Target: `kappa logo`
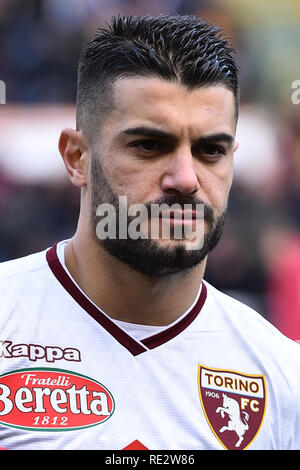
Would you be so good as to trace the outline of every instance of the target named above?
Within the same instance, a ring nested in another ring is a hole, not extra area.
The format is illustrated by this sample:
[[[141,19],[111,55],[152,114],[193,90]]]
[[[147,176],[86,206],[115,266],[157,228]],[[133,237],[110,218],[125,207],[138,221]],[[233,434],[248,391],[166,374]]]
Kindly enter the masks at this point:
[[[18,344],[13,344],[12,341],[4,340],[0,340],[0,357],[7,358],[27,357],[31,361],[35,362],[39,359],[45,359],[46,362],[52,363],[58,360],[62,360],[63,359],[68,361],[81,362],[81,355],[79,350],[75,348],[70,348],[70,347],[62,349],[61,347],[57,346],[44,346],[37,344],[28,344],[24,343]]]
[[[256,437],[261,427],[264,417],[266,406],[266,390],[265,379],[263,375],[249,375],[234,371],[208,368],[199,364],[198,375],[198,380],[199,394],[202,407],[208,423],[219,442],[228,450],[243,449],[247,448]]]

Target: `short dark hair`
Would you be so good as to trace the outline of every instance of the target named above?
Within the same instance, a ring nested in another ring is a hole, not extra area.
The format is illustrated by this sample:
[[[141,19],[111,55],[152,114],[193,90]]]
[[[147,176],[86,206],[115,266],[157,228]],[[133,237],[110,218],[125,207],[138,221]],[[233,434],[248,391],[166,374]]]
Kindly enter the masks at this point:
[[[134,76],[152,76],[179,83],[191,90],[204,86],[215,85],[223,85],[229,88],[235,96],[236,119],[238,115],[239,97],[239,88],[238,69],[235,59],[235,51],[231,44],[224,36],[224,31],[219,27],[195,16],[180,15],[139,16],[130,15],[113,17],[110,24],[99,28],[94,38],[86,44],[81,53],[78,70],[77,113],[77,129],[81,129],[87,138],[91,140],[96,124],[98,129],[101,118],[112,107],[111,87],[116,78]]]

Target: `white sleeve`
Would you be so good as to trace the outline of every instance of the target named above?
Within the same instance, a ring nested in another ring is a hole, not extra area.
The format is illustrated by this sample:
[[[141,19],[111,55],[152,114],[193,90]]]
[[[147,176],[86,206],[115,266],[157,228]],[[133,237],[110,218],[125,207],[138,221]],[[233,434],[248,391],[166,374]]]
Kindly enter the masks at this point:
[[[300,359],[299,359],[298,364],[298,370],[296,370],[298,385],[299,386],[294,388],[296,388],[295,393],[295,404],[294,411],[295,409],[294,420],[294,426],[292,429],[292,433],[290,438],[288,450],[300,450]],[[299,348],[299,358],[300,358],[300,346]]]

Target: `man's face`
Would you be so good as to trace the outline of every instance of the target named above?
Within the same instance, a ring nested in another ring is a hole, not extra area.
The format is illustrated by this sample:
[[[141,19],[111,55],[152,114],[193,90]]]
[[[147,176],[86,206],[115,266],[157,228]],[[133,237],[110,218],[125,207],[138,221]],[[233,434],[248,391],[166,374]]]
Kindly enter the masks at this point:
[[[161,235],[158,239],[113,239],[99,240],[100,244],[112,254],[135,269],[146,274],[156,276],[176,273],[193,267],[200,263],[219,241],[223,228],[228,196],[232,181],[235,123],[235,110],[233,93],[227,88],[220,86],[213,86],[190,91],[178,84],[157,78],[134,77],[119,79],[113,84],[114,105],[110,113],[104,120],[99,131],[99,138],[93,148],[90,185],[91,211],[90,217],[92,229],[95,235],[98,219],[95,211],[103,203],[110,203],[119,211],[119,196],[126,196],[128,207],[133,204],[144,204],[148,208],[153,204],[192,204],[193,209],[198,204],[204,204],[204,230],[205,234],[203,247],[196,250],[187,250],[188,241],[183,237],[180,241],[172,236],[165,240]],[[172,219],[171,224],[174,230],[174,224],[186,225],[196,223],[189,218],[182,222],[185,213],[181,213],[182,217]]]

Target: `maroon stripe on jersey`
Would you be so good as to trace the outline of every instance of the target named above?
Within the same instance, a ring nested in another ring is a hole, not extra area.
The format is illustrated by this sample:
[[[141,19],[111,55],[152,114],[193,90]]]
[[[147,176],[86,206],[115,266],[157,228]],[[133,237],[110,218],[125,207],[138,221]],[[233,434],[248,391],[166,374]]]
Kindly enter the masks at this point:
[[[193,320],[195,320],[203,306],[207,296],[207,289],[204,283],[202,283],[202,287],[200,295],[198,300],[195,305],[187,315],[181,320],[174,325],[166,329],[161,332],[156,334],[141,341],[147,348],[152,349],[168,341],[176,336],[191,324]]]
[[[147,350],[119,327],[99,310],[78,288],[71,278],[69,276],[61,264],[57,255],[56,248],[56,244],[46,252],[46,258],[50,268],[54,275],[63,287],[84,310],[91,316],[116,339],[120,343],[135,356]]]
[[[46,258],[50,268],[54,275],[67,292],[71,295],[76,302],[106,330],[121,344],[130,352],[136,356],[148,350],[145,348],[152,349],[163,344],[176,336],[191,324],[196,318],[203,306],[207,296],[207,287],[202,282],[202,289],[198,300],[190,312],[185,315],[183,319],[179,321],[175,324],[159,333],[144,339],[139,343],[119,327],[111,320],[84,295],[69,276],[60,262],[56,250],[57,244],[56,244],[46,252]]]

